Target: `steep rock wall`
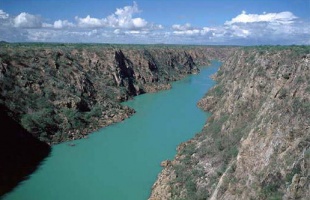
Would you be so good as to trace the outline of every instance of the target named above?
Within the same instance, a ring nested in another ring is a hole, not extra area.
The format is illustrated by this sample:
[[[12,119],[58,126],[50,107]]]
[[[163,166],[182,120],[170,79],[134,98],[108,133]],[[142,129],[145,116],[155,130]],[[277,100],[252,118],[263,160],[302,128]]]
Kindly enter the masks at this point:
[[[7,108],[12,114],[12,118],[37,138],[50,144],[86,137],[87,134],[97,129],[123,120],[135,112],[131,109],[119,103],[139,94],[170,88],[170,81],[179,80],[188,74],[200,72],[197,66],[208,64],[210,59],[222,59],[231,52],[232,48],[205,47],[195,46],[171,46],[107,45],[89,45],[77,44],[73,45],[45,44],[2,44],[0,51],[0,104]]]
[[[222,66],[216,76],[218,84],[197,104],[202,108],[212,113],[201,133],[197,134],[193,139],[180,145],[175,159],[167,164],[154,185],[150,199],[192,199],[310,199],[310,173],[309,169],[310,159],[310,58],[309,47],[291,46],[293,47],[268,47],[244,48],[233,53]]]
[[[28,132],[20,126],[17,122],[13,120],[9,114],[10,113],[4,106],[0,105],[0,129],[1,127],[0,136],[0,179],[0,200],[2,195],[11,190],[21,181],[27,178],[28,175],[34,171],[42,160],[48,156],[51,150],[50,146],[34,137]]]

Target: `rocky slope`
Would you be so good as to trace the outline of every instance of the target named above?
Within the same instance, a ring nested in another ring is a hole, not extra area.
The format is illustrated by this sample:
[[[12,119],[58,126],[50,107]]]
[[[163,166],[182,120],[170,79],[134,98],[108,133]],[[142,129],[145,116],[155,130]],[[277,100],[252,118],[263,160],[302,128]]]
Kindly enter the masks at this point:
[[[27,175],[33,172],[41,161],[48,156],[51,150],[50,146],[47,144],[38,140],[34,137],[17,123],[11,117],[7,115],[8,112],[5,107],[0,105],[0,148],[0,198],[1,200],[1,195],[9,191],[17,185],[21,181],[27,178]]]
[[[289,47],[267,47],[243,48],[236,51],[227,59],[216,75],[217,85],[197,104],[205,110],[213,113],[208,120],[202,131],[189,141],[182,144],[177,148],[178,152],[174,160],[163,162],[164,168],[153,187],[151,200],[180,199],[285,199],[310,199],[310,80],[310,46],[293,46]]]
[[[89,133],[97,129],[122,120],[133,114],[133,110],[119,103],[139,94],[170,88],[169,82],[180,79],[187,74],[200,72],[197,66],[208,64],[210,59],[223,58],[231,52],[231,48],[227,48],[191,46],[163,46],[123,45],[51,44],[1,44],[0,53],[0,104],[6,108],[14,120],[37,138],[47,143],[52,144],[84,137]]]
[[[122,120],[133,114],[133,110],[119,103],[140,94],[170,88],[169,82],[180,79],[188,74],[200,72],[197,66],[208,64],[211,59],[223,59],[232,52],[233,48],[220,47],[174,46],[112,45],[71,44],[16,44],[0,43],[0,123],[1,127],[0,136],[0,196],[9,191],[36,169],[39,164],[50,152],[50,145],[65,141],[72,140],[84,137],[91,132],[97,129]]]

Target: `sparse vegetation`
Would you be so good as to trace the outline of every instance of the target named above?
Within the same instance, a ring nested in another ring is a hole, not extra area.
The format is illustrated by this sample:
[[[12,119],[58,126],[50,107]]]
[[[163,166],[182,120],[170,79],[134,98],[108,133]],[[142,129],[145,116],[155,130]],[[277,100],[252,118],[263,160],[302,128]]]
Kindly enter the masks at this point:
[[[278,191],[279,185],[273,184],[269,184],[271,185],[267,185],[263,187],[261,192],[262,198],[269,200],[281,200],[283,195],[284,194]]]
[[[0,51],[1,101],[14,115],[15,119],[34,135],[49,143],[54,143],[81,138],[85,135],[99,128],[124,119],[132,114],[133,110],[123,107],[119,103],[140,94],[169,88],[169,82],[183,78],[186,74],[200,71],[195,65],[205,65],[222,50],[216,47],[168,45],[122,45],[98,44],[14,43],[10,43],[1,46]]]
[[[309,69],[308,59],[310,52],[310,46],[270,46],[244,47],[229,58],[217,74],[217,84],[204,98],[204,103],[203,107],[211,110],[213,114],[209,118],[203,130],[187,143],[181,145],[176,160],[177,164],[171,167],[178,178],[171,180],[172,194],[173,199],[183,199],[192,198],[197,199],[197,195],[204,187],[207,191],[201,199],[208,199],[217,188],[217,199],[229,198],[266,199],[298,198],[305,197],[307,189],[304,185],[309,183],[309,174],[300,160],[309,159],[309,138],[307,133],[310,116],[309,93],[309,86],[305,85],[308,79]],[[303,178],[302,186],[298,184],[298,178],[293,184],[292,179],[297,174]],[[288,191],[288,186],[295,189]],[[223,182],[218,183],[221,177]]]

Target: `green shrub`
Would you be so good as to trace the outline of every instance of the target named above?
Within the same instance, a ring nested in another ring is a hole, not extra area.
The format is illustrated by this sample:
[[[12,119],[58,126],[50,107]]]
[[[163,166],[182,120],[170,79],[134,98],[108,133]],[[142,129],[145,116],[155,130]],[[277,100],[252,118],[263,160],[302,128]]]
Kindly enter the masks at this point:
[[[305,152],[305,157],[306,161],[308,159],[310,159],[310,148],[308,148]]]
[[[53,110],[51,109],[42,109],[42,110],[35,112],[26,114],[22,116],[21,121],[22,126],[27,130],[32,133],[38,136],[39,138],[40,134],[42,134],[46,132],[49,133],[54,132],[58,130],[57,123],[54,119],[53,116],[55,114]]]
[[[292,179],[295,174],[299,174],[301,171],[301,169],[299,165],[298,165],[294,167],[291,172],[286,175],[285,180],[287,182],[291,183]]]
[[[213,93],[217,96],[222,96],[224,93],[224,87],[222,85],[219,85],[215,86],[211,92],[212,93]]]
[[[310,93],[310,86],[309,86],[304,90],[308,93]]]
[[[67,108],[63,108],[65,109],[62,109],[62,113],[64,114],[67,119],[69,123],[67,127],[67,129],[77,129],[82,127],[85,123],[82,118],[81,113],[74,109]]]
[[[220,69],[217,73],[217,74],[215,75],[220,76],[224,74],[223,70]]]
[[[278,192],[279,186],[278,184],[269,184],[265,186],[262,189],[261,193],[264,198],[270,200],[281,200],[283,195],[279,190]]]
[[[89,123],[91,122],[93,117],[97,118],[100,117],[101,117],[102,113],[102,111],[100,105],[95,105],[97,106],[92,107],[92,109],[88,112],[85,113],[83,117],[84,117],[85,120]]]
[[[295,98],[293,101],[292,106],[293,112],[297,114],[298,112],[307,117],[310,116],[310,103],[305,100],[303,100],[299,98]]]

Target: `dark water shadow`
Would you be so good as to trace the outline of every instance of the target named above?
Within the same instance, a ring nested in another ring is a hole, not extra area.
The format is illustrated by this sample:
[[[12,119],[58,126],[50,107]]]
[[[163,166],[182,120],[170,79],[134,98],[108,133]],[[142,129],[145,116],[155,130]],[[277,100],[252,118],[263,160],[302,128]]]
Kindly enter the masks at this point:
[[[43,160],[49,155],[51,151],[51,147],[47,144],[38,140],[38,139],[34,137],[9,116],[8,109],[4,106],[0,104],[0,199],[4,198],[4,195],[12,190],[22,181],[27,179],[31,173],[35,171]]]

